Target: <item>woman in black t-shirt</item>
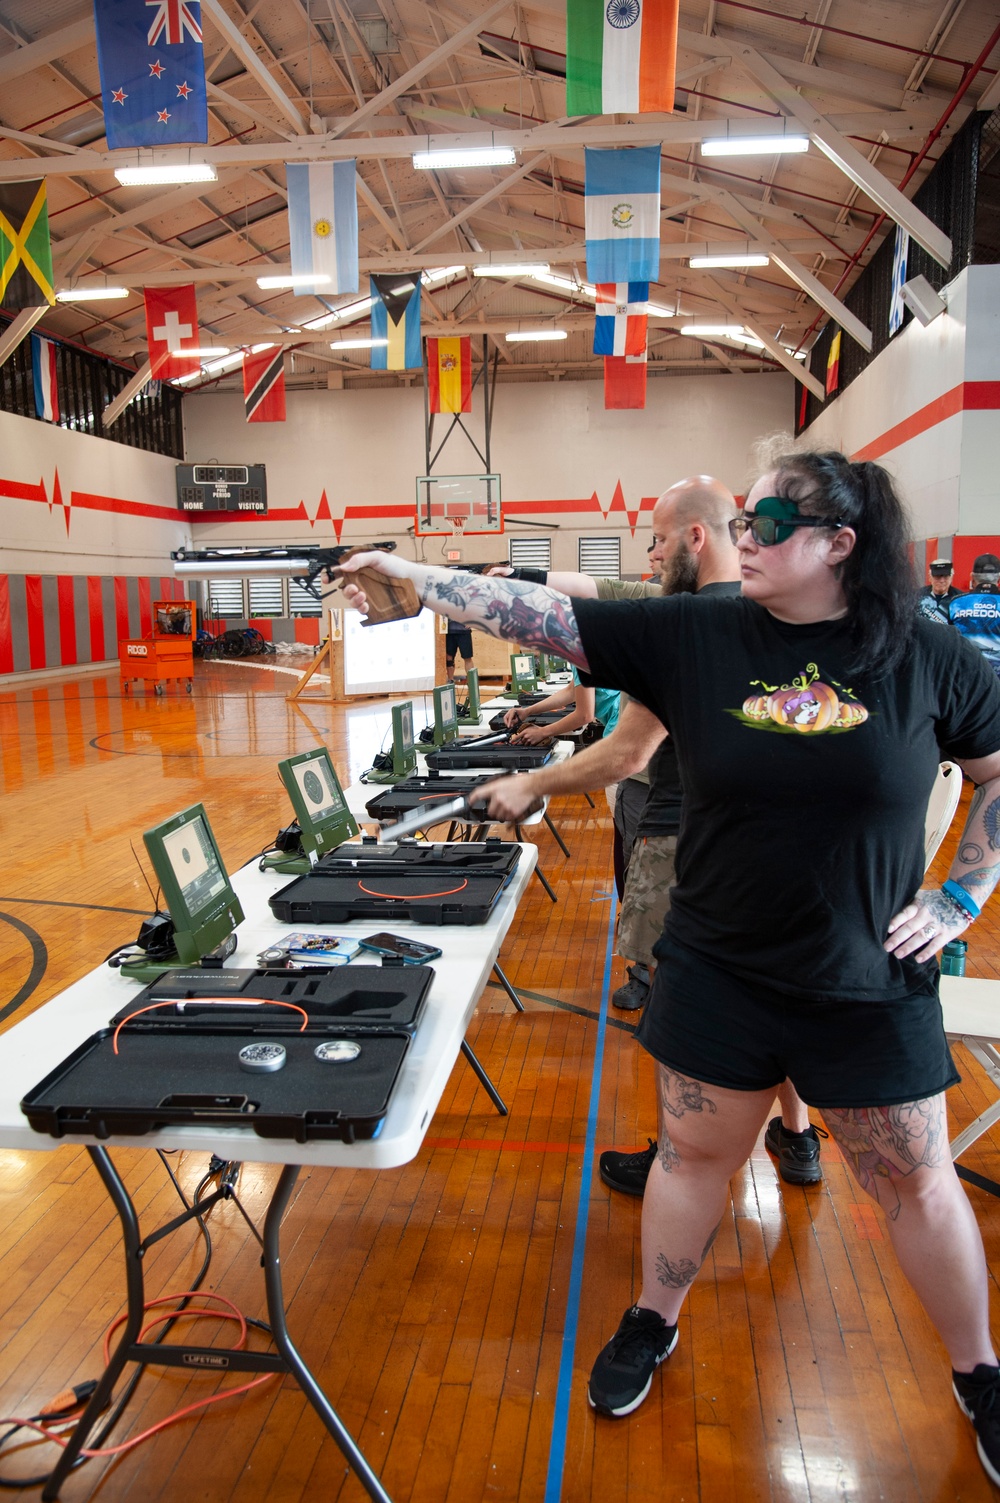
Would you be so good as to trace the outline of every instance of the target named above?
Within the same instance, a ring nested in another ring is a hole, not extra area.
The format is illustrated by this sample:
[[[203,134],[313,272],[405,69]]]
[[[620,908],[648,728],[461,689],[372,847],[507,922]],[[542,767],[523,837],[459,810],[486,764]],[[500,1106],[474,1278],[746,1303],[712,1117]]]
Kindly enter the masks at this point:
[[[896,1254],[950,1352],[956,1397],[977,1430],[980,1459],[1000,1485],[1000,1372],[989,1334],[986,1269],[978,1227],[949,1155],[944,1092],[956,1079],[941,1021],[934,954],[976,917],[1000,876],[1000,684],[963,640],[916,616],[902,509],[885,470],[831,453],[790,455],[754,487],[733,530],[742,556],[742,597],[732,600],[686,596],[619,602],[573,600],[534,583],[427,568],[384,553],[360,555],[346,565],[412,577],[429,608],[520,644],[558,652],[608,686],[627,691],[671,726],[687,797],[670,912],[656,952],[661,963],[639,1037],[658,1063],[659,1148],[643,1200],[643,1289],[594,1365],[588,1392],[593,1408],[616,1417],[635,1409],[649,1390],[655,1368],[675,1348],[677,1314],[718,1230],[732,1176],[748,1158],[785,1076],[820,1110],[860,1184],[883,1208]],[[956,860],[943,887],[921,892],[923,813],[942,756],[959,761],[977,788]],[[362,592],[347,584],[352,603],[365,607]]]

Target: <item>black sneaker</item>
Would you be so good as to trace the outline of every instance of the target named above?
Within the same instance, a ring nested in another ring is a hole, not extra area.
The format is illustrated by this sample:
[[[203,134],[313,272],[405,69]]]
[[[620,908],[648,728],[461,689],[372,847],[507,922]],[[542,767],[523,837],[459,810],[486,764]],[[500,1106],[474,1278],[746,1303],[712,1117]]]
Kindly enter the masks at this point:
[[[656,1367],[672,1353],[678,1340],[677,1326],[668,1326],[656,1311],[634,1305],[624,1315],[617,1331],[599,1355],[593,1367],[588,1386],[588,1399],[591,1406],[600,1413],[613,1417],[621,1417],[635,1410],[648,1394]]]
[[[767,1150],[777,1159],[780,1177],[788,1183],[799,1185],[818,1183],[823,1177],[819,1161],[820,1155],[820,1137],[826,1138],[830,1135],[823,1129],[811,1126],[799,1134],[783,1128],[781,1116],[770,1119],[765,1134],[764,1143]]]
[[[994,1484],[1000,1487],[1000,1368],[979,1363],[971,1374],[952,1373],[953,1391],[961,1409],[971,1420],[977,1436],[977,1450],[983,1467]]]
[[[656,1140],[648,1140],[648,1149],[629,1153],[612,1150],[608,1150],[602,1153],[599,1160],[599,1170],[602,1181],[613,1189],[638,1197],[643,1196],[647,1179],[657,1151]]]
[[[650,979],[647,967],[642,962],[626,966],[627,973],[630,979],[612,993],[611,1004],[620,1009],[628,1011],[641,1010],[645,1005],[650,993]]]

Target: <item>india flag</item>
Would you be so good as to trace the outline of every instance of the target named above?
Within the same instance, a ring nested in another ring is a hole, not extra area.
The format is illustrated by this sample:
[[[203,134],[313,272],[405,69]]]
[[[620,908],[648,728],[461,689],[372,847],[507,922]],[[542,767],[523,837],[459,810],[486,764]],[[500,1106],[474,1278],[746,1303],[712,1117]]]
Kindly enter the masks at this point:
[[[673,110],[679,0],[567,0],[567,112],[568,116],[650,112],[669,112]]]

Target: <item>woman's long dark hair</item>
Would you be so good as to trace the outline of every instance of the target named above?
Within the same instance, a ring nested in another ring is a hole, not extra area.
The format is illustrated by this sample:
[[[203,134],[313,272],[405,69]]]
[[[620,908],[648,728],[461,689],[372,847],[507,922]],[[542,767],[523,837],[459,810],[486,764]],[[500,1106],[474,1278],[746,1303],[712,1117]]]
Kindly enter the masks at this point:
[[[897,667],[907,652],[916,624],[915,586],[907,550],[909,530],[905,511],[887,470],[872,462],[852,462],[838,451],[815,452],[805,451],[784,455],[775,462],[776,493],[798,503],[803,514],[837,518],[856,532],[856,545],[842,566],[840,576],[845,592],[855,642],[851,673],[882,677]]]

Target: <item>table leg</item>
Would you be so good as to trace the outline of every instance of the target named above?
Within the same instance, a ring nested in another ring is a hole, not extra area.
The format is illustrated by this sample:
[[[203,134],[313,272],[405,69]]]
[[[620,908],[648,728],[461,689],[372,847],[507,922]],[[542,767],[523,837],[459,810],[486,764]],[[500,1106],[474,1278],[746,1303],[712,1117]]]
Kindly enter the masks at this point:
[[[462,1040],[461,1051],[473,1070],[500,1115],[505,1116],[509,1114],[506,1106],[479,1060],[466,1040]]]
[[[543,815],[544,821],[563,852],[565,857],[569,858],[571,853],[553,823],[547,811]]]
[[[537,862],[533,874],[538,879],[552,902],[554,903],[558,901],[557,896],[545,876]],[[515,823],[513,827],[518,841],[523,842],[524,838],[519,824]]]
[[[493,966],[493,970],[507,994],[513,1003],[516,1009],[521,1012],[525,1011],[524,1006],[515,990],[504,973],[499,964],[495,962]]]
[[[306,1396],[352,1466],[370,1497],[381,1503],[392,1503],[388,1495],[292,1342],[286,1323],[280,1264],[280,1226],[300,1170],[299,1166],[287,1165],[282,1170],[265,1217],[263,1261],[269,1320],[275,1344]]]

